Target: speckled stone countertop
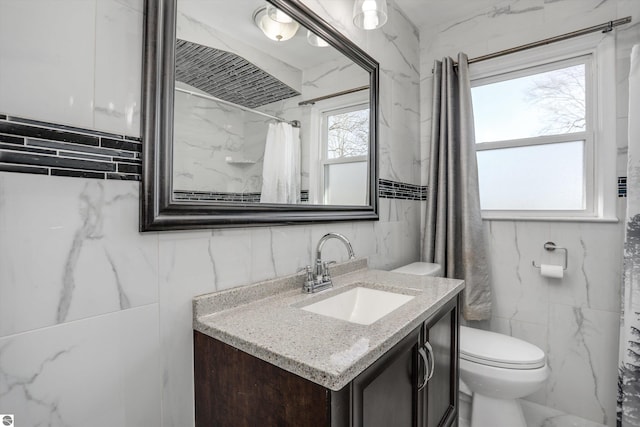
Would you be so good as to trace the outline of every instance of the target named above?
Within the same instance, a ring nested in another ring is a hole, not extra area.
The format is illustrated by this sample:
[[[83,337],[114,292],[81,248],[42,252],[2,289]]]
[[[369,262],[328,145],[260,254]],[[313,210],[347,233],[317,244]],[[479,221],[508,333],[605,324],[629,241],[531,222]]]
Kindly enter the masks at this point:
[[[194,329],[295,374],[335,391],[340,390],[463,289],[465,283],[460,280],[418,276],[368,269],[366,260],[355,260],[331,267],[334,288],[314,294],[302,293],[303,273],[195,297],[193,301]],[[299,308],[356,287],[361,286],[415,296],[412,300],[370,325],[361,325],[309,312]]]

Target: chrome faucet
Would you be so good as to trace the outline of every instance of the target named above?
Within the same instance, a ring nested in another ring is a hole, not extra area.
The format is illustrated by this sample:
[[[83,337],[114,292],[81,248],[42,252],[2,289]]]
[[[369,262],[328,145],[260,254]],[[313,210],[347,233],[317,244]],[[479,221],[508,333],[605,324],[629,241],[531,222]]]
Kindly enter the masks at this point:
[[[319,241],[316,248],[316,257],[312,267],[311,265],[306,267],[307,278],[303,287],[304,292],[308,293],[312,293],[332,287],[332,283],[328,266],[336,261],[322,261],[321,252],[326,241],[332,238],[338,239],[344,244],[348,251],[349,259],[354,259],[355,255],[351,244],[346,237],[338,233],[331,232],[324,235]]]

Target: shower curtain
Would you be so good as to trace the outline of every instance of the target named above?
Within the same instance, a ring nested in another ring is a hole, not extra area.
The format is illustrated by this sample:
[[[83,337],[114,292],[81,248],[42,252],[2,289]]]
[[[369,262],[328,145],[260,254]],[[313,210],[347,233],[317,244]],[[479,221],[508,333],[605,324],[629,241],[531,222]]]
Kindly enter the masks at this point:
[[[460,53],[458,57],[458,68],[456,72],[452,59],[448,57],[434,63],[433,108],[427,208],[423,255],[425,261],[441,264],[446,277],[466,280],[466,287],[463,294],[463,314],[466,320],[487,320],[491,314],[491,294],[488,268],[487,249],[483,232],[479,196],[478,178],[475,148],[475,138],[467,55]]]
[[[624,252],[624,265],[620,343],[620,353],[618,387],[618,406],[617,410],[618,426],[623,427],[640,426],[640,44],[632,48],[629,81],[629,105],[628,120],[629,124],[628,143],[627,200],[626,226]]]
[[[262,188],[260,202],[267,203],[296,204],[300,202],[300,144],[299,129],[285,122],[270,123],[267,135],[264,154]]]

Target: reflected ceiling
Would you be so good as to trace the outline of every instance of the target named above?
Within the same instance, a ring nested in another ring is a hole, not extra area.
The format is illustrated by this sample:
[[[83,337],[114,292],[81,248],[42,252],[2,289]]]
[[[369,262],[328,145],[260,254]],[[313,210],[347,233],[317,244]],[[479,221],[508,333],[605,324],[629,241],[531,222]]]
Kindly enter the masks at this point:
[[[272,56],[298,69],[306,69],[323,63],[331,59],[343,58],[342,54],[334,49],[315,48],[309,45],[306,38],[306,29],[301,27],[292,39],[279,43],[267,38],[253,22],[253,12],[257,9],[266,5],[265,0],[232,0],[225,2],[224,13],[220,13],[219,4],[208,0],[178,0],[178,13],[186,15],[192,24],[199,24],[214,28],[258,49],[267,52]]]

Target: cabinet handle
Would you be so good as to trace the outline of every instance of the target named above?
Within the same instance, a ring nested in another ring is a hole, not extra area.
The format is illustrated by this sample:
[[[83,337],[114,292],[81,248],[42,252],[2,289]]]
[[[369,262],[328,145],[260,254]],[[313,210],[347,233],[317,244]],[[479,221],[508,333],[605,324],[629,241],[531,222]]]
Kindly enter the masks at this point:
[[[418,353],[422,360],[423,367],[423,374],[417,385],[418,387],[418,391],[421,391],[425,386],[427,384],[429,372],[429,365],[427,353],[424,347],[420,347],[418,350]]]
[[[425,383],[429,381],[433,376],[435,369],[435,358],[434,354],[433,349],[429,342],[425,342],[424,348],[425,347],[427,351],[427,355],[426,355],[429,361],[429,365],[428,376],[426,379]]]

